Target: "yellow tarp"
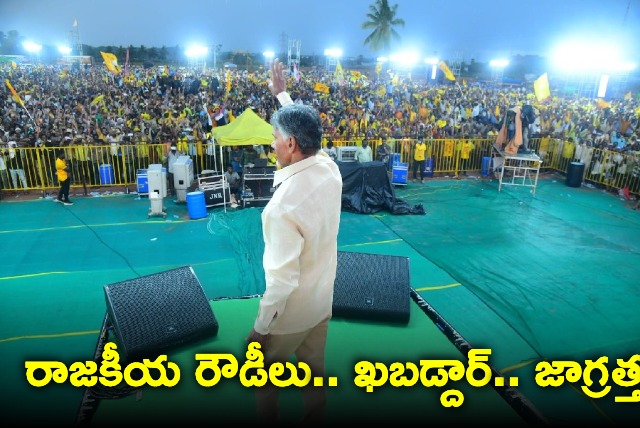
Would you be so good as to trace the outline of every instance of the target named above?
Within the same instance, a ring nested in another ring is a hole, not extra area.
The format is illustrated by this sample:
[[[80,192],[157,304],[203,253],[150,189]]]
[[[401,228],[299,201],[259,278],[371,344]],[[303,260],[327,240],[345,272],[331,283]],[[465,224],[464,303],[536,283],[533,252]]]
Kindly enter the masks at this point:
[[[253,112],[251,109],[247,108],[243,113],[230,123],[223,126],[214,127],[212,133],[218,145],[225,146],[261,145],[270,144],[273,140],[272,132],[273,128],[270,124]]]

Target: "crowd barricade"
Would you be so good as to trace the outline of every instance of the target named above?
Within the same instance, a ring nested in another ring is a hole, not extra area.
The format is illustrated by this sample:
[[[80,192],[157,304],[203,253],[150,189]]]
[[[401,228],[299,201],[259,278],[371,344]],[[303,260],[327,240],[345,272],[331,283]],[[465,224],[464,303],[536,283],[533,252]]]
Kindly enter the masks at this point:
[[[59,150],[65,151],[67,161],[70,165],[71,187],[88,189],[130,186],[136,186],[137,170],[147,169],[150,164],[165,164],[170,144],[130,144],[118,143],[86,146],[42,147],[15,148],[14,156],[21,156],[26,185],[15,172],[10,171],[15,164],[6,149],[0,152],[5,169],[0,168],[0,185],[3,191],[21,192],[34,190],[50,193],[59,186],[56,174],[55,159]],[[575,145],[556,138],[531,138],[528,146],[542,158],[542,171],[555,171],[565,175],[571,162],[581,162],[585,164],[583,182],[598,187],[604,187],[608,190],[621,190],[638,196],[640,190],[640,154],[626,153],[605,149]],[[431,175],[435,177],[453,177],[470,173],[486,175],[483,169],[483,159],[491,156],[494,139],[486,138],[446,138],[424,140],[427,145],[426,157],[431,160]],[[219,146],[206,142],[194,141],[189,143],[189,154],[193,159],[195,175],[204,170],[220,170],[220,162],[217,158]],[[411,169],[414,140],[410,138],[389,138],[387,141],[400,162],[407,163]],[[335,147],[357,147],[361,146],[362,136],[349,139],[333,139]],[[381,142],[381,138],[368,138],[374,157]]]

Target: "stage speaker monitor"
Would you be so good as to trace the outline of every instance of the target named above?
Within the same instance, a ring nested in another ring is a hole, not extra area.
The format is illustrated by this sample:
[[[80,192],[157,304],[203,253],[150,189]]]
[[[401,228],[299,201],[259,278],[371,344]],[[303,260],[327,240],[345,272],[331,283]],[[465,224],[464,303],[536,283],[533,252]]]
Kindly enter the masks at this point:
[[[253,195],[254,198],[264,198],[271,199],[275,190],[273,186],[273,175],[269,176],[258,176],[243,174],[243,186],[249,189]]]
[[[123,361],[139,361],[144,358],[155,358],[169,350],[186,343],[217,335],[218,324],[200,283],[191,267],[186,266],[104,286],[108,316],[114,331],[118,352]]]
[[[396,323],[407,324],[410,318],[410,273],[408,257],[345,252],[338,251],[337,270],[334,290],[333,307],[333,313],[334,317],[381,321]]]

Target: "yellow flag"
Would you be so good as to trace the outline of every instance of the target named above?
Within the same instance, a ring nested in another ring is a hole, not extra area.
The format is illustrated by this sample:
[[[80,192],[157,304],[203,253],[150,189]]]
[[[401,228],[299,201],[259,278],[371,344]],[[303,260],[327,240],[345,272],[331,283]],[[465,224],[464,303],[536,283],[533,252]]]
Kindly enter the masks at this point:
[[[96,127],[95,129],[99,139],[102,141],[105,141],[105,137],[103,133],[101,131],[99,127]]]
[[[24,106],[24,104],[22,100],[17,92],[11,84],[9,80],[7,79],[5,79],[5,81],[6,85],[12,94],[14,99],[22,105]]]
[[[317,92],[322,92],[328,94],[330,93],[329,87],[325,84],[318,82],[316,82],[314,86],[314,91]]]
[[[91,102],[91,103],[89,104],[94,105],[98,103],[103,100],[104,96],[105,95],[101,95],[103,94],[96,96]]]
[[[542,101],[550,97],[550,91],[548,77],[547,73],[545,73],[534,81],[534,90],[536,97],[538,101]]]
[[[103,51],[100,52],[102,56],[106,66],[110,72],[111,71],[114,74],[119,74],[120,72],[120,68],[118,65],[117,57],[112,53],[102,52]]]
[[[446,78],[451,81],[455,81],[457,79],[444,61],[440,61],[438,64],[439,69],[443,72]]]
[[[596,104],[599,109],[604,109],[610,107],[610,103],[609,103],[603,99],[599,98],[596,100]]]
[[[231,78],[230,71],[227,71],[226,76],[226,90],[227,94],[230,92],[231,88]]]
[[[345,83],[345,80],[344,71],[339,61],[337,61],[336,70],[335,68],[334,77],[335,81],[339,83],[341,85]]]

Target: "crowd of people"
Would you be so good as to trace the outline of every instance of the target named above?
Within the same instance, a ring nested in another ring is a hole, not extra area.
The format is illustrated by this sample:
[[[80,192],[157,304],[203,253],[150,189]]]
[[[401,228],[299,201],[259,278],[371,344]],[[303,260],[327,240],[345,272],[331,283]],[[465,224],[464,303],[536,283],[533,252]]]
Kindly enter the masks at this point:
[[[2,188],[26,188],[31,174],[25,174],[24,147],[85,147],[66,156],[75,165],[82,162],[107,163],[113,158],[116,176],[131,180],[137,168],[146,168],[149,163],[166,163],[171,146],[177,147],[177,152],[200,157],[204,161],[197,164],[202,169],[219,169],[211,129],[230,123],[248,107],[268,122],[278,107],[265,84],[267,70],[252,72],[232,70],[201,72],[185,69],[130,67],[128,74],[113,75],[102,65],[71,67],[37,65],[28,68],[1,65],[0,74],[17,91],[17,100],[6,84],[0,90],[0,108],[2,115],[0,126],[0,175]],[[322,68],[289,75],[291,98],[297,103],[312,105],[320,112],[324,132],[323,147],[329,141],[355,141],[362,147],[362,142],[383,139],[492,138],[496,136],[509,107],[519,105],[533,105],[538,113],[529,135],[549,136],[579,144],[628,153],[640,152],[640,98],[631,92],[622,98],[608,101],[556,95],[543,102],[537,102],[531,85],[502,86],[484,83],[448,82],[437,84],[384,74],[347,72],[339,79]],[[241,175],[243,163],[250,162],[245,157],[269,157],[269,149],[244,147],[225,150],[223,162]],[[385,153],[371,153],[371,143],[357,154],[365,160],[379,159]],[[51,152],[49,163],[55,172],[55,152]],[[89,149],[102,145],[103,151],[97,154]],[[90,185],[97,182],[96,174],[92,173]],[[123,155],[128,162],[117,162]],[[147,144],[154,144],[155,150],[150,150]]]

